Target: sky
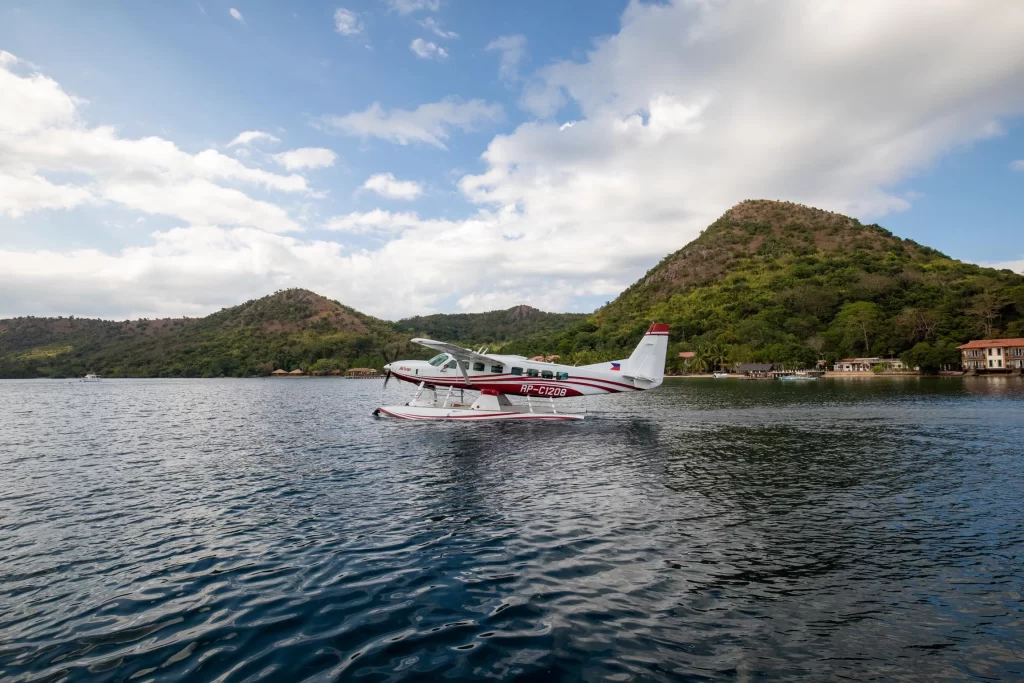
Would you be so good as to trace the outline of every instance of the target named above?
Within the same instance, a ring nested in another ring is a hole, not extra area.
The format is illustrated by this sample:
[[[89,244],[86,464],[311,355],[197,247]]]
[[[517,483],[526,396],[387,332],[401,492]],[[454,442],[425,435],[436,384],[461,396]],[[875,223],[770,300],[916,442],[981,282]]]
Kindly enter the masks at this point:
[[[1011,0],[735,0],[613,1],[347,0],[343,3],[189,0],[158,3],[0,0],[0,317],[67,315],[112,318],[199,316],[289,287],[304,287],[379,317],[500,309],[523,303],[554,311],[594,311],[744,198],[789,200],[852,215],[966,261],[1024,271],[1024,5]]]

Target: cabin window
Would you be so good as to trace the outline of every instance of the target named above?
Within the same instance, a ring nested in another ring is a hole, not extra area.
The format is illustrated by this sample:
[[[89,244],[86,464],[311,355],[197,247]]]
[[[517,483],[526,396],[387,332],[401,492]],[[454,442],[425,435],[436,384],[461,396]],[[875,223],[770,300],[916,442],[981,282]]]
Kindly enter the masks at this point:
[[[523,369],[520,367],[511,367],[510,371],[512,375],[516,375],[518,376],[523,374]]]
[[[539,376],[539,372],[536,368],[530,368],[526,370],[526,372],[527,376],[532,377],[537,377]]]
[[[429,364],[436,367],[444,363],[448,358],[447,354],[442,353],[430,359]]]
[[[554,376],[552,371],[546,370],[545,370],[541,372],[541,377],[545,379],[553,379]]]
[[[558,372],[560,373],[556,373],[556,379],[561,380],[566,380],[569,378],[569,374],[565,372]]]
[[[475,362],[472,367],[473,371],[479,372],[483,372],[485,370],[485,366],[484,363],[479,362]]]
[[[463,368],[464,369],[468,370],[470,366],[469,362],[467,361],[460,361],[461,364]]]
[[[455,360],[453,360],[448,363],[447,367],[451,369],[457,368],[457,364]]]
[[[493,373],[502,373],[503,371],[503,366],[501,365],[492,365],[490,368],[490,372]]]

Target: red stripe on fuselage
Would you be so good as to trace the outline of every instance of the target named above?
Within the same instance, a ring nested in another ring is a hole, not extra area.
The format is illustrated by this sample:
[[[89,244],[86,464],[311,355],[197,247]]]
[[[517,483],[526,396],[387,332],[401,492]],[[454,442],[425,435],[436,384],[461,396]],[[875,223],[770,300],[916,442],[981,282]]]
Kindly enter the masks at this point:
[[[522,385],[530,385],[537,388],[566,389],[565,397],[587,395],[572,386],[574,384],[581,387],[595,388],[607,393],[621,393],[622,390],[593,383],[589,381],[572,379],[568,380],[553,380],[526,378],[512,380],[482,381],[484,377],[470,377],[471,382],[477,382],[469,386],[465,385],[464,378],[440,378],[425,376],[410,376],[392,372],[396,378],[415,384],[422,382],[429,386],[464,388],[472,390],[478,387],[496,389],[502,393],[522,395]],[[619,385],[635,391],[640,391],[641,389],[627,385]],[[535,390],[532,394],[538,394]]]

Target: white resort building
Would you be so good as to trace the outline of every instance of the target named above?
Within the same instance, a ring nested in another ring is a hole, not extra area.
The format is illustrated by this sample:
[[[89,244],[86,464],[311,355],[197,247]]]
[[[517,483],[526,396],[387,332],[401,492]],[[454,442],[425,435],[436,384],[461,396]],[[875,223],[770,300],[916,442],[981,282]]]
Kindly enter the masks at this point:
[[[907,369],[900,359],[896,358],[864,357],[862,358],[848,358],[836,361],[833,367],[833,372],[844,372],[848,373],[865,372],[871,372],[875,366],[880,365],[884,368],[884,371],[901,371]]]

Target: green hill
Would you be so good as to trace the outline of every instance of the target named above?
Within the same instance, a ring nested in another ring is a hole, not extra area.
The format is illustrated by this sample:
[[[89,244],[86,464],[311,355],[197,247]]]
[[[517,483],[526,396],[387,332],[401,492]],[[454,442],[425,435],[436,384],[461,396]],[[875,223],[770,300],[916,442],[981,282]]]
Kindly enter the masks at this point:
[[[171,319],[116,322],[89,319],[24,317],[0,321],[0,377],[73,377],[95,372],[105,376],[262,376],[277,368],[322,372],[359,366],[377,367],[397,357],[425,358],[430,352],[407,341],[420,336],[526,355],[557,353],[571,363],[589,362],[628,354],[651,321],[671,324],[671,359],[681,350],[698,350],[709,365],[733,361],[769,361],[808,365],[821,358],[912,353],[915,363],[930,366],[959,360],[955,345],[981,336],[1024,336],[1024,276],[964,263],[885,230],[841,215],[786,202],[746,201],[729,210],[690,244],[671,254],[609,304],[590,315],[547,313],[525,306],[476,314],[443,314],[414,317],[390,324],[306,290],[288,289],[199,319]]]
[[[729,210],[694,241],[668,256],[619,296],[576,327],[547,340],[545,349],[580,358],[619,352],[632,347],[652,320],[672,325],[672,352],[699,349],[720,361],[771,361],[810,365],[817,359],[861,355],[898,355],[922,343],[946,362],[959,360],[953,346],[975,337],[999,335],[1024,336],[1024,277],[1007,270],[995,270],[957,261],[935,250],[898,237],[878,225],[866,225],[846,216],[791,203],[759,200],[743,202]]]
[[[353,367],[379,367],[396,357],[427,358],[434,352],[408,342],[411,337],[423,336],[470,345],[499,346],[512,338],[523,339],[533,334],[545,340],[584,319],[586,315],[546,313],[527,306],[476,314],[441,314],[411,318],[395,323],[379,320],[304,289],[290,289],[219,311],[203,318],[142,320],[118,322],[91,319],[22,317],[0,321],[0,378],[29,377],[77,377],[92,372],[109,377],[203,377],[267,375],[275,369],[300,369],[321,374]]]
[[[438,314],[408,318],[395,323],[400,330],[410,335],[470,345],[486,344],[493,347],[510,340],[534,336],[550,337],[585,320],[587,314],[557,313],[548,313],[526,305],[519,305],[510,309],[468,314]]]
[[[24,317],[0,321],[0,377],[72,377],[94,372],[107,376],[214,377],[264,375],[279,367],[288,370],[299,368],[321,372],[357,366],[379,367],[407,346],[393,324],[368,316],[307,290],[291,289],[225,309],[201,319],[168,319],[115,322],[88,319]]]

